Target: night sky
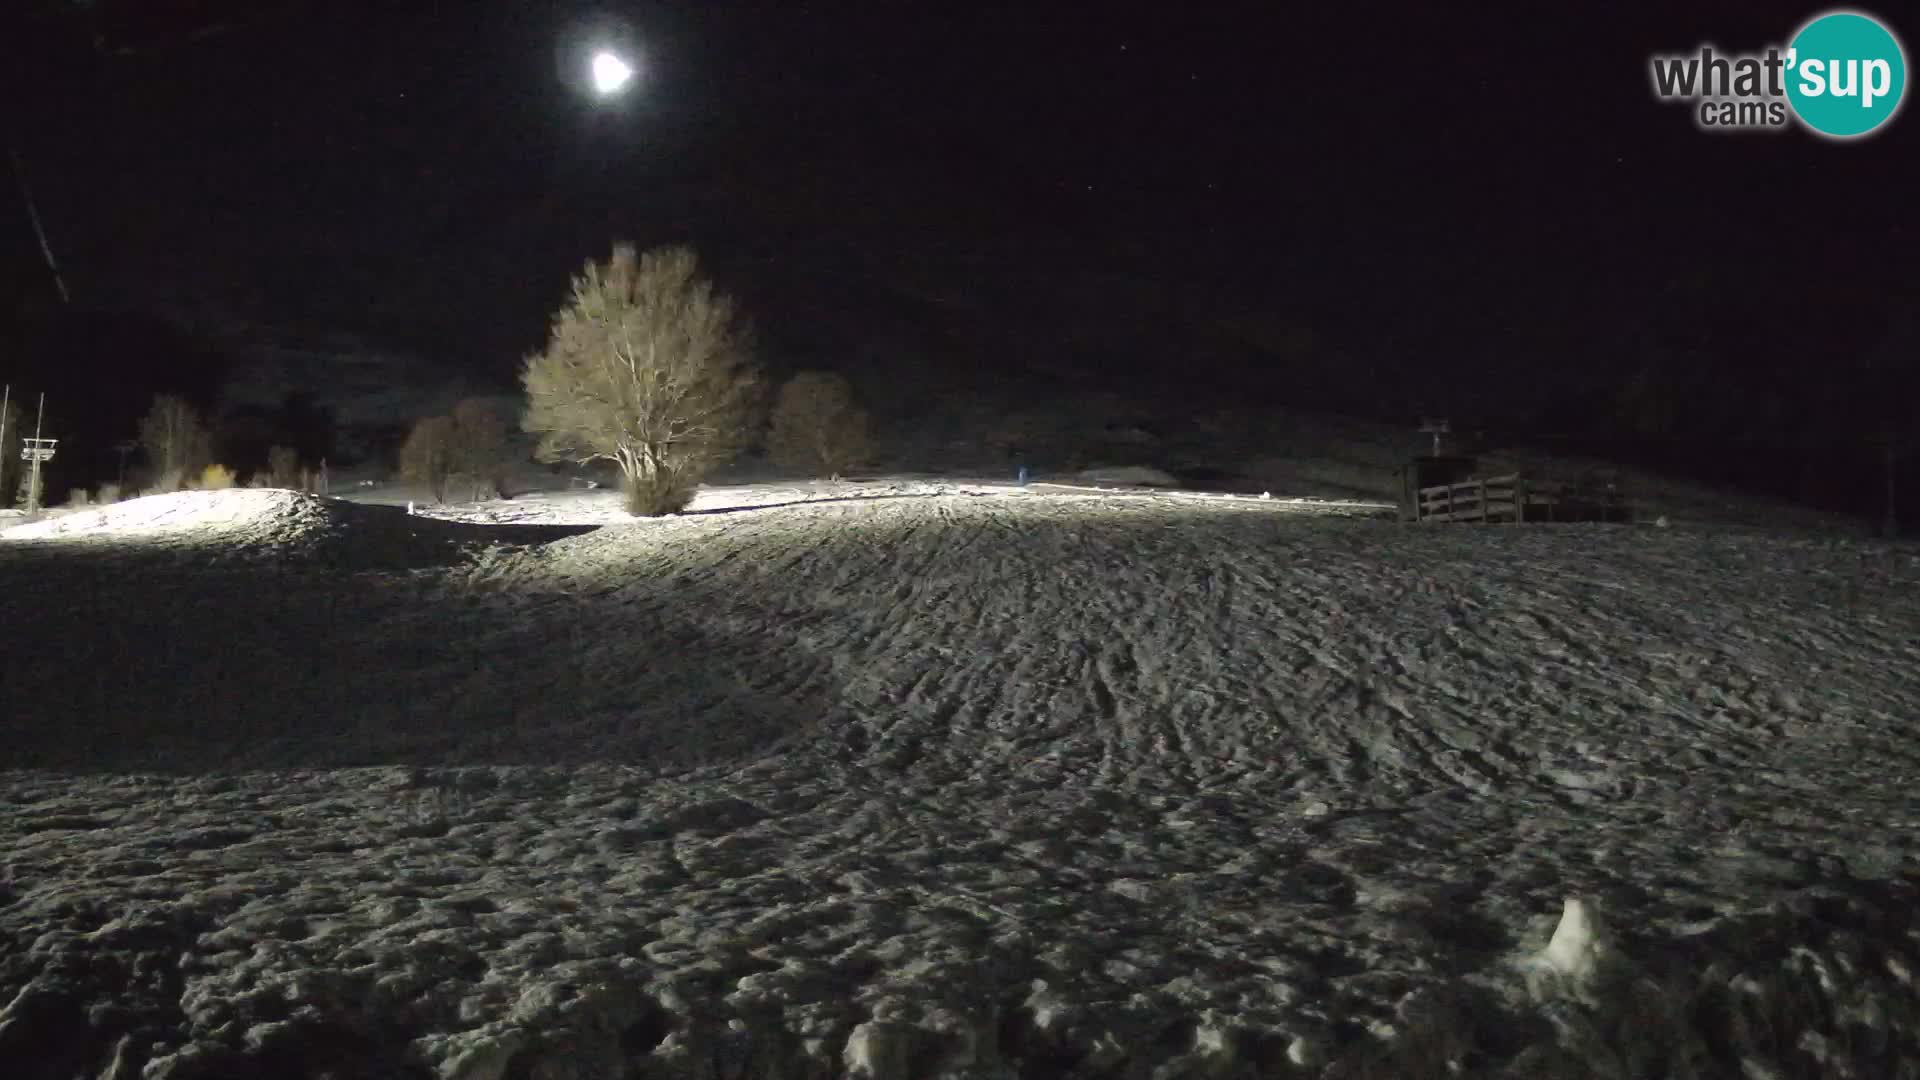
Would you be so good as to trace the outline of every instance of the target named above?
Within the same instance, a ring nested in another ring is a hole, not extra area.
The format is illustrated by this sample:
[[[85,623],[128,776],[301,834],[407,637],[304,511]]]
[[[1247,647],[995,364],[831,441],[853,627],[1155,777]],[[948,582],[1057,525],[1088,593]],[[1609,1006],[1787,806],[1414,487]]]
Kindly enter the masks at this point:
[[[1676,5],[1202,4],[661,4],[116,1],[76,18],[44,0],[45,18],[14,17],[8,120],[79,308],[353,335],[509,381],[579,265],[619,240],[692,243],[759,321],[772,363],[801,366],[886,354],[903,380],[940,368],[1202,381],[1275,402],[1402,416],[1433,405],[1550,427],[1652,357],[1707,372],[1727,393],[1789,401],[1898,336],[1918,286],[1912,260],[1920,120],[1910,110],[1869,141],[1830,144],[1800,131],[1709,136],[1649,91],[1649,53],[1779,43],[1820,6],[1727,0]],[[575,46],[611,28],[628,34],[645,56],[638,92],[614,108],[593,103],[562,78],[583,60]],[[18,199],[0,200],[0,308],[20,322],[47,318],[46,285]]]

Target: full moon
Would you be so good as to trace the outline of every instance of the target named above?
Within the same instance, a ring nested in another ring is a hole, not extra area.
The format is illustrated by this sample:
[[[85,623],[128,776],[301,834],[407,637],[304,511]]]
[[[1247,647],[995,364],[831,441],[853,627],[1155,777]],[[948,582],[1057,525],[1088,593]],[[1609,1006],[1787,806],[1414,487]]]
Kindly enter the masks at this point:
[[[591,70],[596,91],[604,95],[610,95],[618,92],[630,82],[634,73],[630,65],[614,53],[604,50],[595,54],[591,62]]]

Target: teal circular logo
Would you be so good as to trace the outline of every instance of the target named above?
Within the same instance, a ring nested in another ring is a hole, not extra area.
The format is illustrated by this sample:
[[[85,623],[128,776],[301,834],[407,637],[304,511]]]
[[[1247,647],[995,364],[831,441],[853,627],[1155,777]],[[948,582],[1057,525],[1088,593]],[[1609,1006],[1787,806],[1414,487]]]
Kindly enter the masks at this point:
[[[1801,29],[1789,46],[1786,94],[1792,107],[1802,122],[1819,134],[1835,138],[1851,138],[1866,135],[1886,123],[1898,111],[1904,95],[1906,70],[1904,51],[1892,32],[1875,18],[1854,12],[1836,12],[1817,17]]]

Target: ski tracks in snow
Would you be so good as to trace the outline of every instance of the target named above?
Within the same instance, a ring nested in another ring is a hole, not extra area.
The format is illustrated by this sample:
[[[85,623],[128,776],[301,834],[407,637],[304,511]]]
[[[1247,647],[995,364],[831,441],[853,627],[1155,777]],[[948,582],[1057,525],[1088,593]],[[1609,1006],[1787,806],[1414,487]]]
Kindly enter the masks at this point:
[[[0,546],[0,597],[53,590],[72,602],[40,618],[41,638],[9,640],[12,750],[32,765],[88,771],[205,773],[209,759],[294,772],[172,779],[8,774],[24,814],[0,843],[24,912],[91,889],[108,905],[226,882],[193,902],[228,951],[258,946],[262,961],[217,977],[244,996],[296,961],[322,970],[370,939],[386,944],[367,980],[429,970],[409,954],[420,931],[461,959],[445,971],[435,1054],[536,1016],[564,1025],[558,989],[583,977],[638,984],[677,1025],[735,1013],[790,1040],[766,1053],[837,1060],[855,1024],[882,1017],[939,1028],[941,1011],[1009,1019],[990,1039],[1039,1039],[1048,1000],[1084,1019],[1060,1038],[1080,1048],[1134,1029],[1163,1056],[1199,1041],[1192,1017],[1215,1014],[1290,1038],[1335,1039],[1334,1026],[1388,1021],[1413,989],[1494,967],[1571,894],[1603,896],[1620,922],[1648,933],[1734,915],[1813,882],[1911,873],[1920,845],[1916,559],[1901,548],[1779,537],[1614,527],[1421,528],[1242,503],[1066,496],[954,494],[798,505],[617,525],[536,545],[406,548],[407,559],[229,559],[216,549]],[[105,680],[60,664],[159,641]],[[290,858],[321,884],[289,899],[274,891]],[[641,1008],[625,1030],[649,1046],[666,1031]],[[161,829],[175,804],[190,809],[192,835]],[[85,835],[101,865],[67,854],[66,835]],[[385,762],[419,767],[367,775],[331,767]],[[207,1006],[206,1040],[235,1009]]]
[[[1897,667],[1912,659],[1913,602],[1897,592],[1855,599],[1851,611],[1802,606],[1808,575],[1855,554],[1804,541],[1577,526],[1522,530],[1435,530],[1271,512],[1100,499],[968,497],[825,505],[614,530],[557,544],[532,557],[565,567],[582,550],[630,543],[681,568],[632,585],[748,650],[730,661],[769,687],[828,703],[827,740],[878,776],[989,779],[1015,788],[1094,784],[1121,790],[1214,790],[1373,809],[1399,807],[1437,790],[1585,816],[1670,800],[1704,778],[1790,801],[1858,775],[1863,752],[1890,754],[1884,765],[1912,768],[1913,754],[1885,724],[1912,700]]]

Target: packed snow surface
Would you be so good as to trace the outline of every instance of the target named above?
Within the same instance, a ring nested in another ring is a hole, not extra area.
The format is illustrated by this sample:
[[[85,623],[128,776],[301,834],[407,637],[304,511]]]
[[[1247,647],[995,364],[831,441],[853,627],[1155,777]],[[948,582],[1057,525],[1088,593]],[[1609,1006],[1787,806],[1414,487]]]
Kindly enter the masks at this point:
[[[1035,490],[916,481],[706,493],[690,514],[636,523],[603,491],[423,512],[258,490],[159,496],[0,531],[5,816],[0,818],[0,1074],[21,1077],[533,1077],[1912,1076],[1919,1058],[1920,612],[1912,547],[1701,526],[1410,527],[1358,505]]]

